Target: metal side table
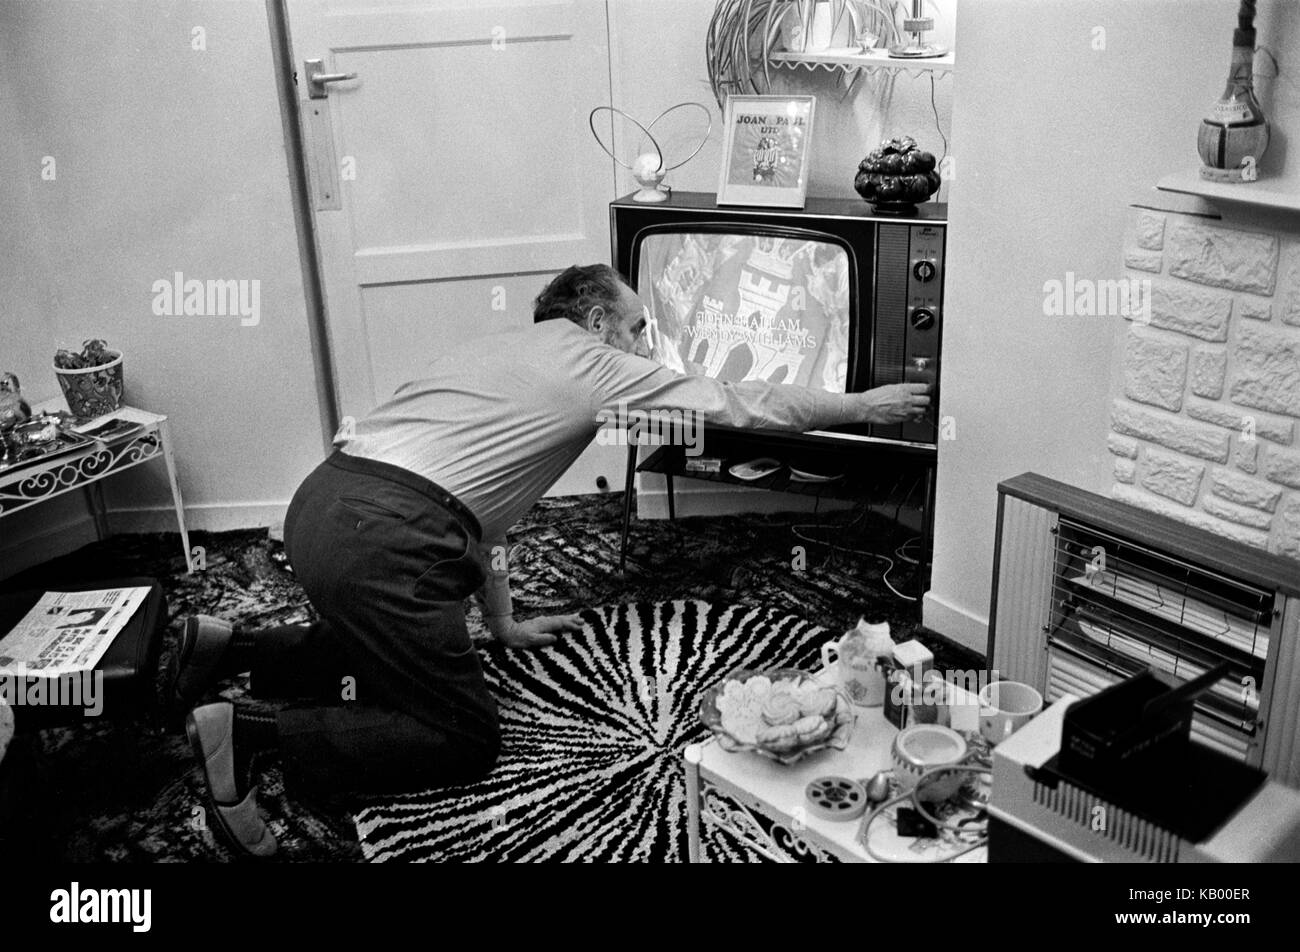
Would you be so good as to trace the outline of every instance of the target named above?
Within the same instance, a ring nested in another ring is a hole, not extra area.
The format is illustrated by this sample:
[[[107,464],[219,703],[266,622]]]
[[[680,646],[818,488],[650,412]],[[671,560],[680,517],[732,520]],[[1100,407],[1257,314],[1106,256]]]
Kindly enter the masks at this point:
[[[135,427],[46,458],[35,460],[0,470],[0,518],[76,489],[84,491],[95,522],[97,536],[102,539],[109,532],[100,481],[106,477],[160,457],[165,462],[188,572],[194,570],[181,494],[177,479],[167,417],[124,405],[115,411],[71,428],[73,432],[84,433],[115,421],[123,421]],[[61,400],[54,399],[33,408],[38,411],[64,410]]]

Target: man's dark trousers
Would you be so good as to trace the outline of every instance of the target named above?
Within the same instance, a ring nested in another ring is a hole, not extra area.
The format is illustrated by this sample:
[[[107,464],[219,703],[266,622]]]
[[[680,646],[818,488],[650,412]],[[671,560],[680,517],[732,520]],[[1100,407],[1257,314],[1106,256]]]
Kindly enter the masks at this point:
[[[473,515],[458,499],[409,470],[336,452],[308,476],[291,501],[285,524],[285,553],[320,620],[314,624],[267,629],[257,633],[251,677],[253,694],[266,699],[306,699],[312,703],[279,712],[278,735],[290,781],[323,795],[408,791],[469,781],[485,775],[500,750],[497,711],[466,628],[462,602],[485,581],[477,550],[482,531]]]

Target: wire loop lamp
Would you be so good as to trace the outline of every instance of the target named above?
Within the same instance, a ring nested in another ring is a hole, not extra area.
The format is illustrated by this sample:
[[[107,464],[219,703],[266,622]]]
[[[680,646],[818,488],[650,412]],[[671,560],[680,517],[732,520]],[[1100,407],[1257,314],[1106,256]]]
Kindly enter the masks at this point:
[[[683,102],[665,109],[647,127],[617,107],[601,105],[593,109],[589,115],[589,127],[597,143],[617,164],[630,171],[640,189],[632,196],[635,201],[651,203],[665,201],[671,193],[670,187],[662,183],[667,173],[686,164],[702,149],[711,133],[713,120],[710,112],[704,105],[694,102]],[[676,111],[686,107],[702,110],[708,122],[707,129],[694,149],[681,161],[670,164],[652,131],[660,121]],[[637,127],[643,135],[637,147],[637,158],[630,164],[624,162],[603,141],[595,126],[596,115],[605,111],[620,116]],[[654,151],[645,150],[647,139]]]

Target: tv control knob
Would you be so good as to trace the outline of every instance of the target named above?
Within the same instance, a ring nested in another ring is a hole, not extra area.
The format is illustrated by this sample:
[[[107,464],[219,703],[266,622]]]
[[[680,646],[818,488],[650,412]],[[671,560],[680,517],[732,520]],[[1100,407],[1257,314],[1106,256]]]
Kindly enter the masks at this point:
[[[913,274],[917,281],[924,283],[932,281],[937,275],[937,265],[933,260],[923,259],[914,263],[912,270]]]
[[[917,307],[912,309],[910,316],[910,322],[913,327],[918,330],[928,330],[934,326],[936,318],[934,311],[932,309],[924,307]]]

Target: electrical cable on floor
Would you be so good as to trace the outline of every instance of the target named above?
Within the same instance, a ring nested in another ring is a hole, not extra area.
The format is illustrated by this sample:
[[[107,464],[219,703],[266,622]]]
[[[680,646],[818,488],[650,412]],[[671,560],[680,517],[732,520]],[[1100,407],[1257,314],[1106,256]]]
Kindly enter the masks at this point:
[[[889,575],[895,565],[894,561],[886,555],[846,546],[840,546],[844,551],[881,560],[887,563],[886,567],[881,577],[883,584],[897,597],[905,601],[914,602],[919,599],[901,593],[889,582]],[[801,524],[790,527],[796,538],[819,545],[825,546],[829,545],[826,541],[804,535],[798,530],[805,529],[819,529],[820,526],[809,524]]]
[[[921,542],[921,536],[913,536],[895,549],[894,554],[899,560],[908,564],[919,565],[919,560],[906,555],[907,548],[913,543],[917,543]]]
[[[799,530],[813,530],[819,532],[830,525],[825,526],[819,521],[815,523],[796,524],[791,527],[792,534],[798,539],[829,548],[828,560],[833,558],[837,549],[841,549],[848,553],[865,556],[883,561],[886,565],[881,577],[882,582],[891,593],[900,599],[909,602],[919,601],[916,597],[905,595],[893,586],[888,577],[896,565],[894,560],[883,554],[855,548],[835,542],[808,536]],[[860,522],[866,521],[871,515],[870,505],[864,503],[857,515],[847,523],[840,527],[841,533],[851,530]],[[921,477],[917,476],[907,494],[898,499],[893,523],[897,525],[902,506],[910,501],[921,481]],[[899,476],[886,496],[886,500],[896,496],[897,491],[905,477]],[[908,560],[915,564],[916,560]]]

